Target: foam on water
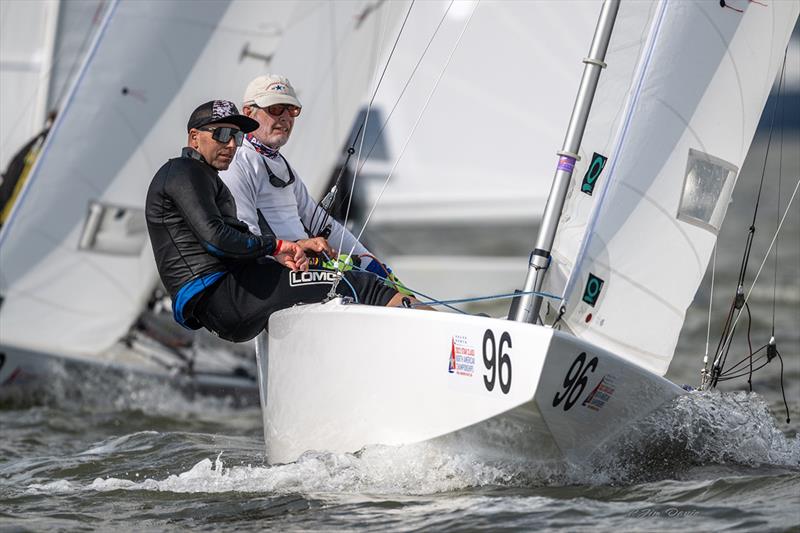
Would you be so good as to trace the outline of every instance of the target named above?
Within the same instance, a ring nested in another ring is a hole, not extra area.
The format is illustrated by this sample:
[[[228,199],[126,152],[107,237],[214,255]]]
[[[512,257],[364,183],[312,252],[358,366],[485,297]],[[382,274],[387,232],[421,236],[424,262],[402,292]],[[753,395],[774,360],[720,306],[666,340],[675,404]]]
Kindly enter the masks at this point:
[[[388,494],[427,494],[460,489],[466,487],[508,482],[517,473],[504,471],[495,466],[482,463],[474,457],[453,455],[425,444],[400,447],[369,446],[357,454],[343,454],[308,452],[293,463],[268,467],[248,465],[225,467],[221,454],[213,461],[208,458],[201,460],[188,471],[159,480],[149,479],[139,482],[115,478],[97,479],[86,488],[99,491],[117,490],[121,489],[163,491],[182,493],[254,492],[276,494],[299,493],[365,493]],[[38,486],[29,488],[41,491],[49,487]],[[63,491],[64,485],[60,484],[52,489]]]
[[[674,403],[626,429],[624,436],[615,443],[604,445],[591,463],[584,465],[564,464],[558,465],[523,462],[489,462],[474,452],[456,450],[428,443],[397,447],[369,446],[355,454],[307,452],[294,463],[274,466],[238,464],[225,465],[224,452],[202,459],[187,471],[163,478],[121,479],[116,477],[98,478],[89,484],[61,480],[50,483],[29,485],[28,493],[60,493],[86,490],[95,491],[135,490],[186,493],[246,492],[268,494],[317,493],[428,494],[489,485],[529,487],[536,486],[627,484],[675,477],[692,468],[709,465],[764,466],[800,471],[800,437],[788,437],[782,433],[763,399],[756,394],[738,393],[694,393],[678,398]],[[121,437],[85,452],[107,454],[128,441],[128,437]],[[141,432],[135,435],[140,440],[148,435]]]
[[[703,465],[769,466],[800,470],[800,434],[790,438],[782,432],[763,398],[756,393],[739,393],[697,392],[679,397],[666,408],[661,409],[628,428],[620,439],[603,447],[595,457],[593,464],[595,482],[614,482],[627,483],[676,476],[692,467]]]

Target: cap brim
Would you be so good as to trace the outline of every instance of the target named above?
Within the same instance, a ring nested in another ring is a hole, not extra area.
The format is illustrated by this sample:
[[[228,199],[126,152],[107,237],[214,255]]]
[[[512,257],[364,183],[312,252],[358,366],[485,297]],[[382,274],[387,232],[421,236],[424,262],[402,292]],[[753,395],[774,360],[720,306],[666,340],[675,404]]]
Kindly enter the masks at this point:
[[[297,98],[290,95],[280,94],[269,94],[260,97],[253,100],[257,106],[263,108],[278,104],[286,104],[293,105],[299,108],[302,108],[302,106]]]
[[[212,122],[208,122],[207,124],[228,123],[238,126],[244,133],[249,133],[259,128],[260,124],[255,120],[244,115],[232,115]]]

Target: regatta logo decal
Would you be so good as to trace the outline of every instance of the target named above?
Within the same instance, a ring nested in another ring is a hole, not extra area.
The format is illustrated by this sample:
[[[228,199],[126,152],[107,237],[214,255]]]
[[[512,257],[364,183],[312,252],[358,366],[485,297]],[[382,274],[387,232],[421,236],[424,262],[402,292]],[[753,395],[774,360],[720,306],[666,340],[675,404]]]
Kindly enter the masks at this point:
[[[594,307],[600,295],[604,281],[590,272],[582,299],[585,302]]]
[[[595,187],[596,182],[603,170],[607,160],[607,157],[597,153],[593,153],[592,160],[584,176],[581,187],[581,191],[591,196]]]
[[[582,403],[582,405],[595,411],[599,411],[608,401],[615,392],[615,376],[606,373],[595,388],[591,392]]]
[[[305,272],[298,272],[294,271],[290,272],[290,286],[312,285],[321,284],[331,284],[335,282],[337,278],[337,273],[333,271],[324,271],[326,270],[312,271],[310,270]]]
[[[458,335],[454,335],[451,340],[451,346],[448,369],[448,373],[470,377],[473,375],[475,362],[475,350],[468,342],[466,336]]]

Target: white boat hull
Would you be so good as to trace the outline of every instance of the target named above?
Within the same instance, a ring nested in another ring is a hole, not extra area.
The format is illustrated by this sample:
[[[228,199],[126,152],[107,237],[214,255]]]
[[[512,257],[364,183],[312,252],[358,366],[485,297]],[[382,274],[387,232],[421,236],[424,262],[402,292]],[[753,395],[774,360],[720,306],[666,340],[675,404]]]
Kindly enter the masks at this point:
[[[498,454],[530,455],[535,459],[580,461],[630,422],[645,415],[682,393],[682,388],[619,357],[553,329],[499,319],[415,310],[347,305],[336,302],[300,306],[273,314],[269,326],[269,357],[259,350],[259,371],[268,461],[275,463],[291,462],[310,449],[352,453],[370,444],[400,445],[426,441],[462,432],[485,436]],[[525,432],[528,445],[520,446],[516,433]]]

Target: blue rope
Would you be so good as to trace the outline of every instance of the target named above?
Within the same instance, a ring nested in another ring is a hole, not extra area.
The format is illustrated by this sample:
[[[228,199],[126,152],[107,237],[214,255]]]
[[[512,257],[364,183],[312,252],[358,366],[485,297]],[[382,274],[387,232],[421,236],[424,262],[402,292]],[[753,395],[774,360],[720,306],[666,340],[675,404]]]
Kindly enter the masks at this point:
[[[403,285],[407,290],[428,300],[417,304],[412,304],[412,308],[424,305],[432,306],[441,305],[462,314],[471,314],[455,307],[450,304],[457,304],[481,301],[506,299],[528,294],[536,295],[559,301],[563,301],[562,297],[547,293],[536,291],[523,291],[511,293],[450,300],[439,300],[418,291],[406,285]],[[396,287],[395,282],[377,273],[368,271],[360,266],[352,265],[353,269],[361,272],[365,272],[375,276],[383,281],[387,281]],[[352,285],[348,283],[352,290]],[[346,280],[342,275],[342,279]],[[326,257],[328,255],[323,253]]]
[[[467,312],[452,306],[445,302],[440,302],[437,300],[414,289],[404,285],[407,290],[417,295],[427,299],[430,302],[425,302],[425,306],[429,303],[433,303],[433,305],[443,305],[456,312],[469,315]],[[368,271],[362,267],[353,265],[353,268],[361,272],[364,272],[377,277],[384,282],[388,281],[390,283],[396,288],[397,284],[385,276],[382,276],[374,272]],[[422,304],[412,304],[413,307]]]
[[[450,300],[435,300],[422,304],[413,304],[412,306],[433,304],[434,305],[443,305],[481,301],[500,299],[506,299],[528,294],[541,296],[562,302],[562,297],[557,296],[547,293],[536,291],[521,291],[519,292],[502,294],[476,297]],[[409,288],[412,292],[414,290]]]

